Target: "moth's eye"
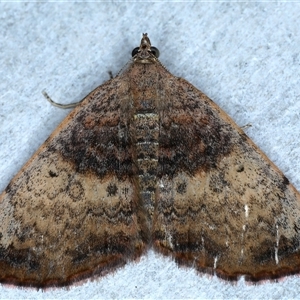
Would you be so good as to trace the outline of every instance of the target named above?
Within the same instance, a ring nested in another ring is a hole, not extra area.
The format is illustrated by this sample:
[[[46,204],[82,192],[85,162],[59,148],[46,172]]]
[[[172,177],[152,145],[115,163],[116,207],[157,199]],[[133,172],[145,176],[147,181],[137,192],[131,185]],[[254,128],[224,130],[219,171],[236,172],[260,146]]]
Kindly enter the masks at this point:
[[[139,47],[137,47],[133,49],[132,52],[132,57],[133,57],[138,53]]]
[[[159,54],[159,50],[155,47],[151,47],[150,50],[151,48],[151,53],[157,58],[158,58],[160,53]]]

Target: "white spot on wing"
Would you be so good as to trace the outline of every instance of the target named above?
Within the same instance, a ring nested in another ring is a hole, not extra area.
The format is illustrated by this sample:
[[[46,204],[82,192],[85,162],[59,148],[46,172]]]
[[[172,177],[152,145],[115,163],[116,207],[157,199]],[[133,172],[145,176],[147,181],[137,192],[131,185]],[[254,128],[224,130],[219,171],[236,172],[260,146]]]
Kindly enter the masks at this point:
[[[249,208],[247,204],[244,206],[245,212],[245,217],[248,218],[249,214]]]
[[[278,254],[279,238],[279,233],[278,226],[276,223],[276,239],[275,254],[275,261],[277,265],[279,262]]]
[[[278,247],[275,247],[275,261],[277,265],[279,263],[278,254]]]
[[[214,259],[214,269],[216,269],[218,259],[217,255]]]

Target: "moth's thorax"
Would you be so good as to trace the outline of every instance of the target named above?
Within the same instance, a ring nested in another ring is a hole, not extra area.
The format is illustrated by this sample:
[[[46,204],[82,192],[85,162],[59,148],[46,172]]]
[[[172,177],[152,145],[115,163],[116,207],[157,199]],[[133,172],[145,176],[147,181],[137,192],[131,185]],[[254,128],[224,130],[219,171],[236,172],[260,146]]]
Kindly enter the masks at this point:
[[[145,55],[136,57],[132,60],[134,60],[134,63],[149,64],[157,62],[157,58],[152,55],[151,53],[149,54],[150,53],[145,53]]]

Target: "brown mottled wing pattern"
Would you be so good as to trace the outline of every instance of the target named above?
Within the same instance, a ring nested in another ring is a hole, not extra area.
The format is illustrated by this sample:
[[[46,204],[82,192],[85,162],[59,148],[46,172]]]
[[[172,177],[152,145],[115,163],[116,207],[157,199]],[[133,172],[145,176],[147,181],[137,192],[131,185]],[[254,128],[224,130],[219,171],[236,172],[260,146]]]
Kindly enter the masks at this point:
[[[172,256],[180,264],[194,267],[199,271],[217,275],[223,278],[235,280],[240,275],[246,275],[246,280],[256,281],[268,278],[275,278],[300,271],[300,195],[282,173],[253,143],[246,135],[224,112],[205,95],[183,79],[169,75],[164,87],[166,109],[161,113],[160,126],[157,206],[153,231],[154,247],[161,253]]]
[[[233,280],[237,279],[239,275],[246,275],[247,280],[257,281],[267,278],[275,278],[300,271],[300,196],[286,178],[251,141],[225,113],[201,92],[184,80],[173,76],[162,66],[155,56],[149,39],[145,33],[133,59],[119,75],[93,91],[64,121],[16,176],[0,197],[0,282],[5,282],[39,287],[68,285],[77,280],[98,274],[102,275],[138,257],[151,245],[159,252],[171,256],[180,264],[194,267],[198,270]]]
[[[121,108],[122,91],[120,79],[116,78],[99,87],[86,97],[85,101],[68,116],[12,181],[0,198],[0,282],[4,282],[41,287],[54,285],[63,286],[80,279],[110,271],[141,255],[145,247],[140,217],[137,210],[138,202],[137,190],[131,177],[134,171],[132,160],[132,145],[126,128],[129,117]]]

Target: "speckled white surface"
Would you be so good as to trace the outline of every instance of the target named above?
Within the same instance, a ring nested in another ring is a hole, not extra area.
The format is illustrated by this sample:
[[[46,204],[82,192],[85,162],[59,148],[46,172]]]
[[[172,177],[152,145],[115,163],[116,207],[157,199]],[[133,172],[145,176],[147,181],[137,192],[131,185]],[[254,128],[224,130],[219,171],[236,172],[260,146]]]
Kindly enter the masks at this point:
[[[69,112],[54,107],[46,102],[41,93],[44,88],[57,101],[66,103],[80,100],[93,89],[109,78],[108,70],[116,74],[130,58],[131,50],[138,45],[143,32],[148,32],[153,45],[160,49],[162,63],[175,75],[185,78],[204,92],[225,110],[240,125],[253,124],[245,131],[255,142],[300,190],[300,86],[298,82],[300,77],[300,3],[111,3],[0,3],[0,192],[4,189],[15,174]],[[148,255],[141,258],[140,262],[131,264],[111,275],[67,289],[52,289],[44,292],[35,290],[0,286],[1,299],[147,299],[286,299],[299,298],[300,276],[289,277],[277,283],[266,282],[259,285],[248,285],[242,280],[233,285],[217,278],[196,274],[192,269],[179,269],[174,262],[159,256],[150,251]]]

